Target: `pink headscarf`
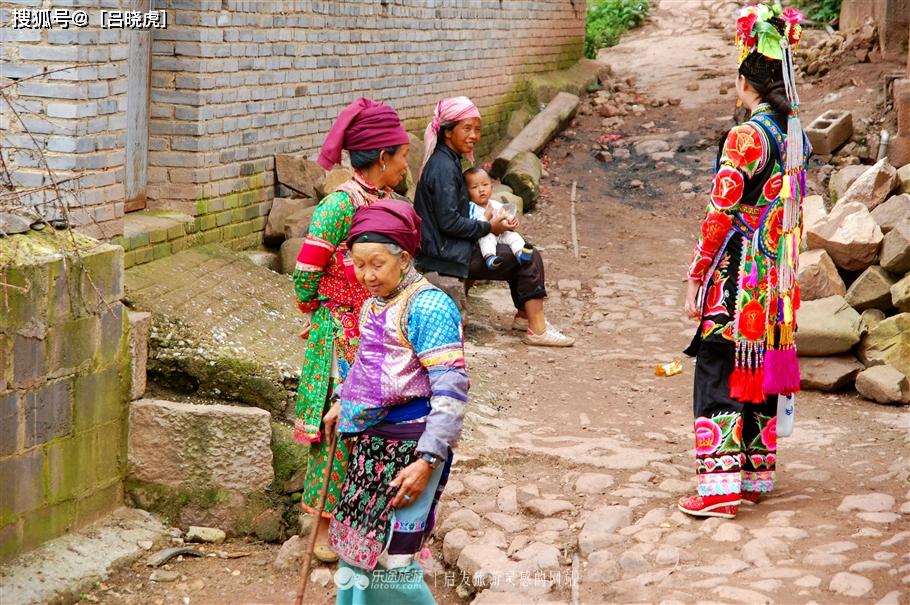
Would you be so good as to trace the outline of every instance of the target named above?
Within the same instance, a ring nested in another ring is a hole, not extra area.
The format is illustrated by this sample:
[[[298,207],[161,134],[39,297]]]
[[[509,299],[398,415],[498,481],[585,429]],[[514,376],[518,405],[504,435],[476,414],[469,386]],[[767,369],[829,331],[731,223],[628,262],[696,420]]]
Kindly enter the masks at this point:
[[[402,126],[398,114],[390,106],[361,97],[340,112],[326,137],[317,161],[320,166],[328,171],[340,162],[342,149],[353,150],[370,150],[410,143],[409,136]]]
[[[481,117],[479,110],[468,97],[460,96],[439,101],[436,106],[433,119],[427,126],[424,138],[425,154],[421,168],[421,174],[425,165],[436,148],[439,129],[442,123],[455,122],[467,119]],[[473,164],[474,160],[473,153],[469,153],[468,158]]]

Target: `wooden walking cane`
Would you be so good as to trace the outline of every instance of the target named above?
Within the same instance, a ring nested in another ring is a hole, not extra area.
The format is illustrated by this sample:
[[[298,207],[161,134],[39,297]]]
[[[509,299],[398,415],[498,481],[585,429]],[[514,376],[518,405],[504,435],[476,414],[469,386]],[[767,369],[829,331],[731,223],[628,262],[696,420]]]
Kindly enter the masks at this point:
[[[302,605],[307,585],[319,527],[325,507],[330,479],[336,451],[338,438],[334,431],[331,437],[328,460],[322,487],[315,515],[316,522],[311,532],[308,547],[304,557],[298,590],[295,598],[294,605]]]

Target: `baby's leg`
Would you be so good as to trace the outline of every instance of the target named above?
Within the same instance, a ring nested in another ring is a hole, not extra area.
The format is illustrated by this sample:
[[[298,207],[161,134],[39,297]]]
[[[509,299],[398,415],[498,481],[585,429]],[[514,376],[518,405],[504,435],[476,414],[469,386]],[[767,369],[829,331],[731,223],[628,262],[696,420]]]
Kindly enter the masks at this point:
[[[483,258],[488,258],[496,255],[497,237],[491,233],[480,238],[478,242]]]
[[[499,236],[499,242],[508,245],[514,254],[517,256],[521,253],[525,245],[525,241],[521,235],[513,231],[507,231]]]

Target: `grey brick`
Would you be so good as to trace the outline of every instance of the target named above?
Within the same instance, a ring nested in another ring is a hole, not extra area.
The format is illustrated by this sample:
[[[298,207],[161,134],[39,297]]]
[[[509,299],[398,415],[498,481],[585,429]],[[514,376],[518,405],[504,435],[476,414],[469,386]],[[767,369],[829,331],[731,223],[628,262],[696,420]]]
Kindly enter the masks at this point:
[[[42,472],[43,462],[42,452],[38,449],[19,455],[0,460],[0,483],[3,487],[0,491],[0,511],[18,514],[37,508],[43,498]]]
[[[25,447],[28,448],[45,443],[55,438],[69,433],[72,429],[73,402],[72,379],[62,379],[45,385],[37,389],[27,392],[24,399],[25,431]]]
[[[36,384],[42,380],[45,374],[47,365],[44,340],[20,335],[15,335],[13,350],[13,374],[12,385],[17,388],[27,387]]]
[[[0,458],[19,450],[18,438],[20,423],[19,398],[18,392],[14,391],[10,391],[0,395]]]

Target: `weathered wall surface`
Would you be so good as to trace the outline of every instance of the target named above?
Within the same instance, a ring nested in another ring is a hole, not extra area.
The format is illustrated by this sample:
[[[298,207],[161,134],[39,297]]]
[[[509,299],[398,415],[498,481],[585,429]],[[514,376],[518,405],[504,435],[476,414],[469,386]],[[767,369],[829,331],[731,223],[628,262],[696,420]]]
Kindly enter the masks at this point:
[[[79,255],[61,254],[60,249],[74,246],[69,234],[50,231],[32,233],[0,238],[0,333],[0,547],[0,560],[97,518],[121,503],[126,459],[126,419],[130,380],[128,329],[122,299],[123,249],[78,237]]]
[[[4,102],[0,100],[0,151],[12,170],[14,182],[22,188],[36,188],[51,184],[50,171],[70,209],[70,222],[92,237],[109,238],[122,232],[127,76],[128,33],[123,30],[104,30],[97,26],[44,29],[12,29],[11,24],[14,9],[33,8],[61,8],[66,4],[78,4],[97,21],[100,7],[119,8],[118,3],[102,0],[87,0],[76,3],[56,3],[38,0],[30,3],[0,1],[0,85],[17,84],[5,90],[14,104],[19,116]],[[28,203],[38,205],[51,202],[58,196],[51,188],[26,197]],[[48,207],[42,211],[49,218],[59,217]]]
[[[152,7],[168,9],[168,28],[153,30],[149,131],[148,208],[176,210],[194,218],[192,243],[226,241],[237,247],[257,245],[274,190],[274,153],[315,152],[340,108],[361,95],[386,101],[399,111],[409,129],[421,135],[438,99],[467,93],[483,110],[486,137],[480,151],[488,151],[512,110],[522,104],[527,75],[568,66],[582,55],[585,7],[584,0],[365,0],[325,1],[157,0]],[[100,60],[101,64],[19,84],[17,96],[43,116],[89,136],[60,136],[58,128],[35,119],[36,131],[63,175],[89,169],[91,180],[84,182],[87,216],[102,222],[122,220],[127,63],[130,33],[91,26],[81,30],[0,30],[3,59],[16,61],[15,78],[66,65]],[[16,168],[31,184],[41,180],[41,167],[21,162]],[[11,10],[22,5],[0,0],[0,21],[7,24]],[[106,236],[123,231],[115,221]],[[95,0],[95,7],[111,3]]]

